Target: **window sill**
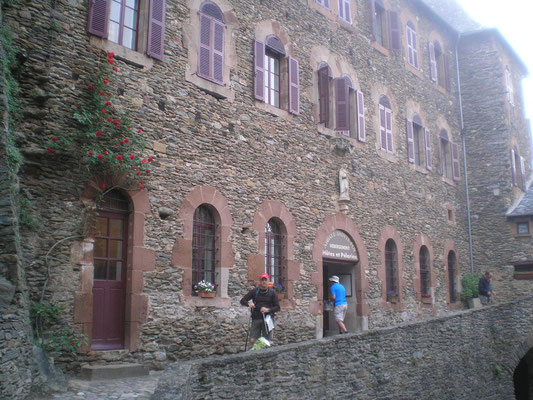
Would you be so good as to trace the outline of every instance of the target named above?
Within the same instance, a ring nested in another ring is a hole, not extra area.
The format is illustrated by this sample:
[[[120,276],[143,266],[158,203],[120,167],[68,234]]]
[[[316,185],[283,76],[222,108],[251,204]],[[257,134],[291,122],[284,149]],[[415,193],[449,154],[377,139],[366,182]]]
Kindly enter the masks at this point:
[[[255,103],[256,107],[264,111],[265,111],[274,116],[283,118],[288,120],[292,119],[292,115],[289,112],[266,103],[256,100]]]
[[[442,93],[443,94],[448,94],[448,93],[445,88],[440,85],[439,84],[434,82],[436,90]]]
[[[407,61],[405,63],[406,69],[416,76],[421,79],[423,79],[423,75],[421,70],[414,67]]]
[[[339,17],[337,17],[337,20],[340,27],[350,33],[357,33],[356,29],[355,28],[351,22],[348,22],[344,20]]]
[[[513,236],[518,239],[523,238],[531,238],[531,233],[527,233],[529,234],[514,234]]]
[[[430,172],[426,167],[421,165],[417,165],[413,163],[409,163],[410,167],[411,168],[417,172],[422,174],[424,175],[428,175]]]
[[[394,153],[390,153],[380,148],[379,147],[377,152],[379,156],[380,157],[390,162],[398,162],[398,158]]]
[[[235,96],[234,90],[232,89],[230,85],[221,85],[201,77],[200,77],[195,73],[191,73],[190,69],[186,69],[185,78],[186,81],[191,83],[200,88],[200,89],[217,98],[226,99],[231,102],[234,100]]]
[[[533,280],[533,272],[526,272],[524,273],[514,273],[513,277],[514,277],[515,280]]]
[[[229,298],[213,297],[215,298],[203,298],[196,296],[184,296],[183,301],[185,303],[187,303],[197,307],[205,307],[226,308],[231,305],[231,299]]]
[[[372,47],[379,52],[384,55],[388,57],[390,57],[390,51],[386,48],[376,42],[372,42]]]
[[[456,181],[455,181],[451,178],[445,177],[441,177],[441,180],[445,183],[451,186],[456,186]]]
[[[430,297],[421,297],[421,303],[425,305],[432,305],[432,298]]]
[[[98,48],[107,52],[115,52],[115,58],[122,60],[128,64],[141,68],[145,68],[146,70],[150,70],[153,66],[154,62],[153,59],[137,51],[132,50],[118,44],[111,42],[111,41],[93,36],[90,36],[90,44]]]

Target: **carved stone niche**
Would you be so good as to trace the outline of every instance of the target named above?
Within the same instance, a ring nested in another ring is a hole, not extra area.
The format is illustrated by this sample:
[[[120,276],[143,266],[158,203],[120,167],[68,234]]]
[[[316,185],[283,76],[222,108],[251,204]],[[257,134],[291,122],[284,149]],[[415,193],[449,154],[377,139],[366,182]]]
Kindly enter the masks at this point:
[[[350,152],[351,148],[350,141],[347,139],[342,137],[338,137],[334,139],[335,147],[335,151],[341,155],[344,155]]]

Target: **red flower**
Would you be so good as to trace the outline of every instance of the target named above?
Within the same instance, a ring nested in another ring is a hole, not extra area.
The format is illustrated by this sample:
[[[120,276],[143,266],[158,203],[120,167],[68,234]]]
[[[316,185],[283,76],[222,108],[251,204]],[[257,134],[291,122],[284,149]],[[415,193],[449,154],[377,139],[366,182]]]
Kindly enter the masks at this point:
[[[100,159],[102,159],[104,156],[102,154],[98,154],[97,158]]]
[[[107,155],[109,154],[108,151],[104,151],[104,154]]]
[[[110,79],[107,78],[103,79],[103,83],[106,84],[110,83],[109,82],[109,80]]]
[[[105,111],[107,110],[103,109],[101,110],[102,114],[105,114],[107,112]]]
[[[143,189],[144,189],[145,186],[142,184],[140,186],[141,191]]]
[[[120,129],[120,124],[118,124],[116,125],[115,126],[116,129]]]
[[[151,163],[153,161],[153,157],[148,157],[148,163]]]
[[[70,340],[69,343],[71,345],[72,345],[76,342],[74,340]]]
[[[96,132],[96,136],[98,136],[98,137],[102,135],[102,131],[101,130],[97,130]]]
[[[139,171],[138,170],[136,174],[139,175],[142,173]]]
[[[92,90],[94,86],[92,84],[88,84],[87,87],[89,90]]]
[[[119,169],[122,165],[123,164],[118,164]]]
[[[136,170],[137,172],[138,168],[137,165],[136,167],[135,165],[134,170]]]
[[[129,143],[129,138],[125,138],[124,141],[125,143]]]
[[[110,101],[106,101],[105,104],[105,106],[107,106],[111,105],[111,102]]]
[[[122,139],[120,142],[121,145],[125,143],[124,142]]]
[[[77,104],[79,105],[76,105],[76,107],[78,110],[81,109],[81,105]]]
[[[145,171],[147,175],[148,174],[151,172],[150,169],[146,169]]]
[[[116,67],[114,68],[117,73],[119,69],[118,68],[118,67]]]
[[[119,162],[120,161],[122,160],[122,156],[121,155],[117,155],[116,158]]]
[[[91,149],[88,153],[91,157],[94,153]]]
[[[52,142],[56,143],[54,142],[57,142],[58,139],[56,138],[58,137],[52,137],[51,141],[52,139]]]
[[[108,54],[108,58],[113,58],[115,54],[113,53],[115,52],[109,52]]]
[[[143,183],[143,180],[141,179],[140,178],[139,183]]]
[[[133,160],[135,159],[135,155],[134,154],[130,154],[130,159]]]
[[[143,159],[141,160],[141,164],[143,164],[147,161],[144,159]]]
[[[112,120],[113,124],[119,124],[120,122],[120,120],[118,119],[114,119]]]
[[[137,132],[137,133],[141,133],[142,131],[143,130],[139,128]]]
[[[109,58],[108,61],[112,66],[114,64],[114,60],[111,58]]]
[[[111,117],[107,117],[107,121],[111,121]]]
[[[105,91],[101,91],[100,94],[100,96],[104,96],[105,93],[103,92]]]
[[[51,154],[54,154],[54,151],[49,145],[46,150]]]
[[[100,186],[102,190],[105,190],[106,188],[106,184],[104,183],[103,182]]]

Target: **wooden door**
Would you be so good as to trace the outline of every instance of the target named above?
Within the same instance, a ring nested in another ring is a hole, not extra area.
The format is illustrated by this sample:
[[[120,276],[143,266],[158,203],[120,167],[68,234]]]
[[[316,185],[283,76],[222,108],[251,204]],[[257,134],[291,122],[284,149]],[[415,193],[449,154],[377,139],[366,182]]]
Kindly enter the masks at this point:
[[[127,243],[127,214],[100,211],[96,221],[96,229],[94,253],[93,315],[92,350],[98,350],[124,349],[125,294]]]

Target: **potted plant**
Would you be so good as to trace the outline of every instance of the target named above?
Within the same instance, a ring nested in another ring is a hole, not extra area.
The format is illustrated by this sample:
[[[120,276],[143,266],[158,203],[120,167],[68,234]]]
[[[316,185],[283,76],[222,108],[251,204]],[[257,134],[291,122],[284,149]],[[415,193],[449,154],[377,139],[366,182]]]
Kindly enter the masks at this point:
[[[194,290],[198,295],[199,297],[208,298],[214,298],[216,293],[216,286],[212,283],[205,280],[201,280],[201,281],[194,285]]]
[[[393,303],[397,303],[398,301],[398,295],[395,290],[391,290],[387,291],[387,301]]]
[[[279,283],[275,283],[273,287],[277,294],[279,300],[280,300],[284,299],[284,295],[285,295],[283,286]]]
[[[429,293],[422,293],[421,296],[421,301],[424,303],[431,303],[431,294]]]
[[[467,273],[462,276],[461,281],[462,288],[461,295],[461,299],[467,303],[469,308],[476,308],[481,307],[481,304],[479,298],[478,283],[478,279],[477,275],[471,273]]]

